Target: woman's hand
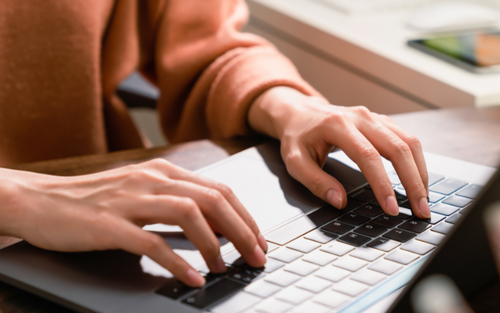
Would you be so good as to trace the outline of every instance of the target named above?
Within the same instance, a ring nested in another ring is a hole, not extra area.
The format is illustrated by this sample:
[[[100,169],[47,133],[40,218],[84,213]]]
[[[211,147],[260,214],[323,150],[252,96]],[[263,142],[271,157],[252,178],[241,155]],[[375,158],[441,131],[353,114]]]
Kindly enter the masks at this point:
[[[420,142],[417,138],[399,127],[386,116],[373,113],[364,107],[345,107],[330,105],[323,99],[307,96],[294,89],[287,87],[273,87],[259,96],[250,108],[248,119],[251,127],[255,130],[281,140],[281,153],[289,173],[317,196],[340,209],[347,204],[347,197],[344,188],[336,179],[324,172],[322,168],[329,152],[336,146],[343,150],[359,167],[367,179],[384,211],[390,215],[398,215],[399,207],[390,181],[383,166],[380,156],[387,158],[392,162],[405,189],[414,213],[419,218],[430,218],[430,210],[427,199],[428,193],[428,175]]]
[[[190,286],[199,286],[205,283],[203,277],[172,250],[161,237],[141,229],[145,224],[163,223],[182,227],[186,235],[200,251],[211,272],[224,272],[226,268],[220,254],[220,245],[211,227],[215,228],[234,244],[249,265],[261,268],[267,262],[263,251],[267,250],[267,244],[253,219],[228,187],[173,165],[161,159],[90,175],[71,177],[60,177],[0,169],[0,198],[2,202],[0,209],[0,234],[19,237],[40,248],[59,251],[82,251],[120,249],[139,255],[146,255],[167,269],[179,279]]]

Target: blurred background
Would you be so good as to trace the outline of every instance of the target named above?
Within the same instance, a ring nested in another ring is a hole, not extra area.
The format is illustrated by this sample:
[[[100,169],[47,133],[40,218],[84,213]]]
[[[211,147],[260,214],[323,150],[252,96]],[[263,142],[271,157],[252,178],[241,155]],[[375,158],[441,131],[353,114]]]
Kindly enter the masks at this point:
[[[362,105],[377,113],[390,114],[455,107],[500,105],[500,0],[464,0],[460,1],[444,0],[247,0],[250,10],[250,19],[244,30],[262,36],[278,47],[280,51],[292,60],[304,78],[326,97],[333,104],[348,106]],[[135,122],[155,147],[167,144],[158,124],[155,106],[159,93],[157,89],[135,72],[120,85],[119,94],[129,107]]]

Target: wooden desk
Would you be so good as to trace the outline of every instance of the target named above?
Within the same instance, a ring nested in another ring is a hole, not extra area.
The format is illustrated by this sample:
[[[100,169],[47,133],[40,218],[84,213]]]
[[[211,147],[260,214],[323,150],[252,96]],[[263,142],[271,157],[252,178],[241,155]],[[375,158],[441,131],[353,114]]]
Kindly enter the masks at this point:
[[[490,166],[496,166],[500,159],[500,107],[494,108],[476,109],[468,108],[437,111],[427,111],[397,115],[392,116],[396,122],[418,136],[421,140],[426,151],[437,153]],[[195,170],[256,144],[264,142],[265,138],[257,138],[230,140],[219,140],[213,141],[205,140],[161,148],[125,151],[104,155],[98,155],[20,165],[17,169],[57,175],[75,175],[86,174],[144,161],[154,158],[160,157],[185,168]],[[7,285],[0,283],[0,313],[20,313],[71,312],[66,309]],[[494,296],[500,293],[499,282],[488,287],[470,301],[476,312],[493,312],[500,311],[500,301]],[[19,240],[0,236],[0,249]]]

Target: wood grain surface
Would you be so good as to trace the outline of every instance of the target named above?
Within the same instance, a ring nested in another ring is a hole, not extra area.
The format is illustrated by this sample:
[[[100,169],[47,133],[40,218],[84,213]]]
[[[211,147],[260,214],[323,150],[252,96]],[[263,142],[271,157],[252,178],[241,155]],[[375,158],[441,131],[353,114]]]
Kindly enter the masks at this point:
[[[431,152],[485,165],[496,166],[500,161],[500,106],[495,108],[477,109],[471,108],[416,112],[397,115],[392,116],[395,122],[419,137],[425,150]],[[145,161],[155,158],[160,157],[186,169],[195,170],[224,158],[249,147],[264,142],[269,139],[260,137],[226,140],[204,140],[158,148],[125,151],[101,155],[95,155],[18,165],[15,169],[65,176],[87,174]],[[19,313],[72,312],[66,309],[6,284],[0,282],[0,313]],[[471,299],[471,305],[476,313],[491,312],[500,312],[500,286],[499,282],[494,282]],[[0,249],[19,241],[19,239],[0,236]]]

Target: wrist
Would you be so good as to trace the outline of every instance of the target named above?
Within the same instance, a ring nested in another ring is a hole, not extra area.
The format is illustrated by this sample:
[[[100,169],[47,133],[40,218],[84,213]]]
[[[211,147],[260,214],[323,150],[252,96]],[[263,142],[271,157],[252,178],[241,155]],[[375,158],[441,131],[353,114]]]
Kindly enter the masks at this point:
[[[282,86],[278,86],[267,90],[256,99],[250,108],[248,116],[248,121],[251,128],[255,131],[277,139],[281,140],[285,134],[287,129],[293,124],[297,116],[300,117],[309,105],[326,104],[329,102],[321,98],[308,96],[293,88]]]
[[[4,169],[0,169],[0,200],[2,204],[0,207],[0,235],[22,238],[22,221],[27,209],[30,206],[24,202],[29,196],[27,195],[24,186],[28,186],[28,184],[22,184],[22,180],[26,177],[25,172]],[[25,180],[28,183],[29,179]]]

